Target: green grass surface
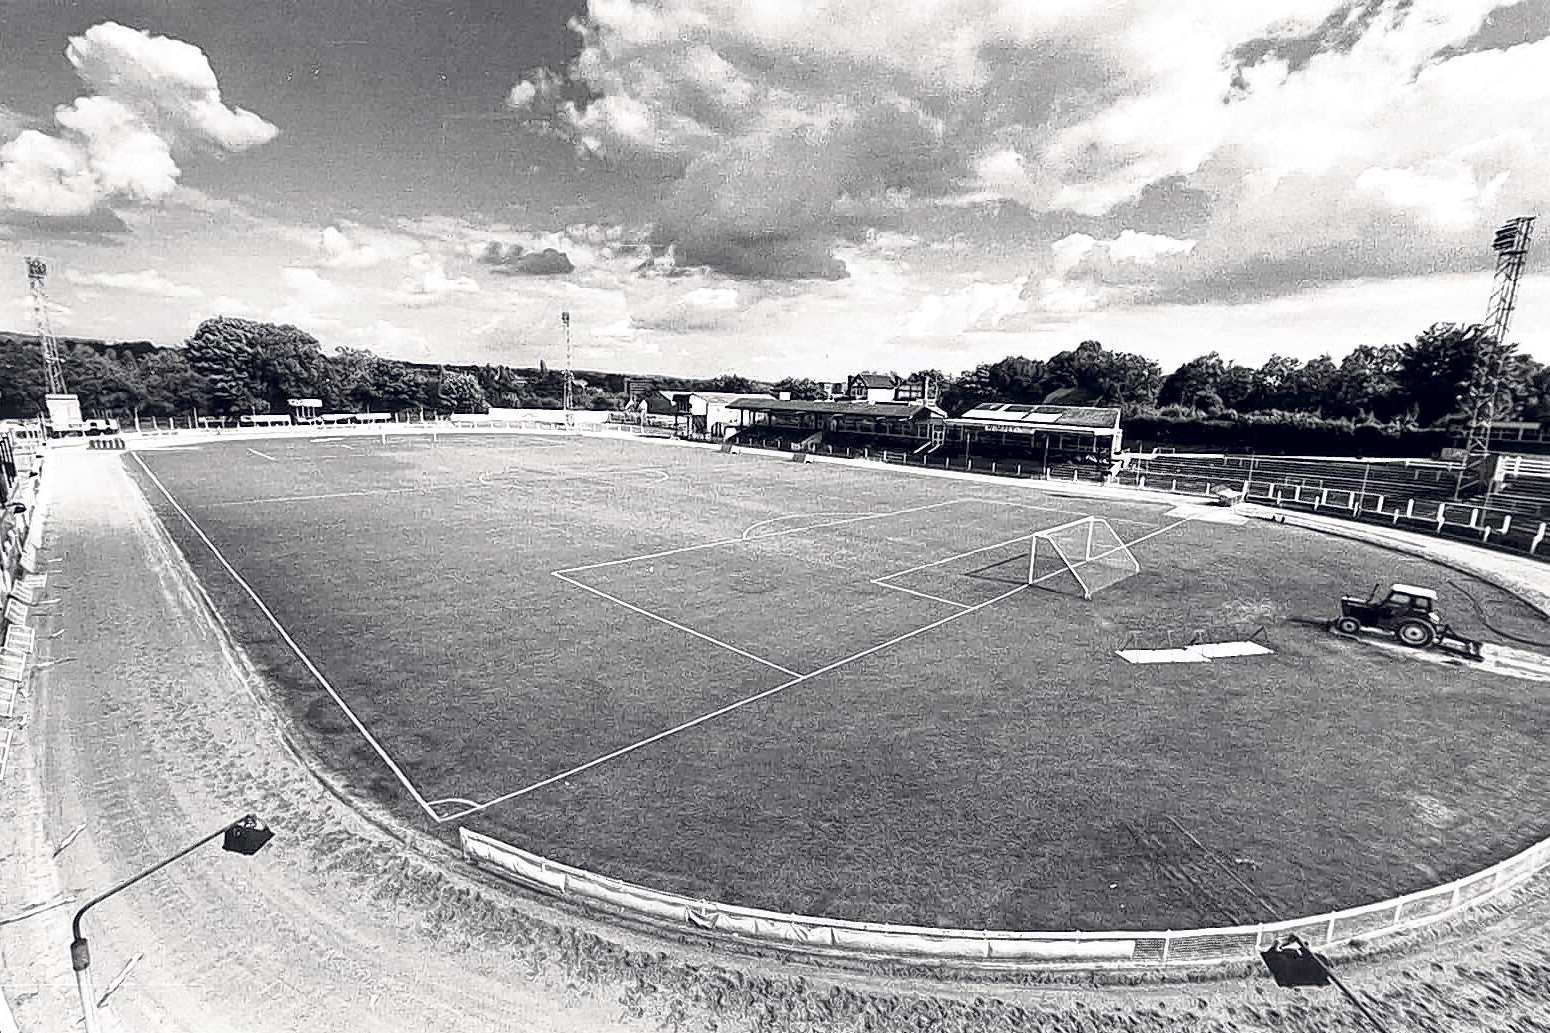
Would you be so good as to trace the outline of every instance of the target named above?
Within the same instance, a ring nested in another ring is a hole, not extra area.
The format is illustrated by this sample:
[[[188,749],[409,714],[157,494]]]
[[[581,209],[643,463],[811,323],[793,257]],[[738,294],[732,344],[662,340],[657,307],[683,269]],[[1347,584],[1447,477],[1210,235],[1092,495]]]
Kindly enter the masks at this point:
[[[1411,660],[1323,632],[1340,593],[1395,580],[1438,586],[1449,620],[1479,632],[1472,608],[1447,583],[1462,579],[1500,629],[1550,640],[1541,618],[1506,592],[1414,558],[1296,528],[1175,521],[1166,506],[1060,498],[1017,484],[952,481],[617,440],[457,436],[427,439],[273,440],[141,454],[147,465],[261,597],[427,799],[492,800],[763,690],[839,665],[686,731],[468,817],[467,825],[554,858],[650,885],[725,901],[844,918],[975,927],[1095,929],[1213,925],[1346,906],[1427,886],[1472,871],[1545,835],[1550,694],[1543,685]],[[130,457],[125,460],[319,758],[357,790],[428,826],[430,822]],[[1052,582],[967,612],[1016,586],[1026,568],[1026,545],[1006,545],[892,580],[960,606],[875,585],[873,579],[1089,514],[1105,516],[1135,548],[1143,573],[1087,601]],[[1131,666],[1113,654],[1129,631],[1182,630],[1231,622],[1265,624],[1274,655],[1201,665]],[[643,609],[722,642],[721,646],[648,618]]]

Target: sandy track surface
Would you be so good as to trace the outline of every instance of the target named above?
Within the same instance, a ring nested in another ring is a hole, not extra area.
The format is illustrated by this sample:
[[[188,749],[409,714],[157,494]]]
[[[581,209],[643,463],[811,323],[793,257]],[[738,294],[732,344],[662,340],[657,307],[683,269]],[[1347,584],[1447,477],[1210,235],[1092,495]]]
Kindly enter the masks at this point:
[[[57,664],[35,678],[32,716],[6,784],[5,914],[67,892],[84,901],[96,891],[251,809],[266,817],[280,835],[262,854],[247,860],[210,846],[93,910],[86,921],[99,994],[130,959],[141,956],[107,1010],[128,1030],[595,1030],[621,1026],[618,1003],[566,992],[447,930],[426,864],[340,805],[293,757],[267,711],[257,704],[165,535],[120,467],[93,455],[61,453],[50,459],[58,493],[51,526],[50,594],[61,598],[44,631],[63,630],[47,647]],[[22,1029],[68,1030],[79,1014],[68,958],[68,907],[3,928],[6,988]],[[86,828],[59,857],[53,886],[47,864],[54,846],[80,824]]]
[[[138,959],[102,1014],[107,1029],[196,1031],[741,1029],[784,1030],[1356,1030],[1361,1022],[1333,993],[1279,991],[1259,974],[1182,985],[1108,988],[951,984],[820,971],[810,966],[731,956],[615,930],[483,881],[436,843],[380,827],[334,797],[290,749],[260,686],[249,681],[189,572],[113,455],[61,452],[50,459],[57,500],[49,537],[51,616],[38,621],[46,668],[34,678],[30,714],[0,793],[0,919],[67,893],[81,899],[248,809],[267,817],[280,835],[260,856],[244,860],[211,846],[94,910],[87,922],[99,995],[128,962]],[[1436,934],[1410,955],[1345,961],[1341,971],[1397,1030],[1550,1030],[1550,885],[1543,879],[1486,916]],[[0,926],[0,981],[23,1030],[78,1029],[78,1008],[67,956],[70,907]],[[53,849],[80,825],[85,830],[55,859]]]

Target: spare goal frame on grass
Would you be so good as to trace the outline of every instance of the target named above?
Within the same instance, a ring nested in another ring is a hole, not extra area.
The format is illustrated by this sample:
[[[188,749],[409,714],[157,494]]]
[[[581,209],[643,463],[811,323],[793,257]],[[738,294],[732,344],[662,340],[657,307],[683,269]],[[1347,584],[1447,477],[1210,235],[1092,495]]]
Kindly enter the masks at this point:
[[[1032,536],[1029,551],[1028,584],[1040,584],[1066,572],[1072,576],[1085,599],[1091,599],[1094,594],[1140,572],[1140,566],[1133,553],[1105,518],[1088,516],[1035,532]],[[1040,572],[1040,562],[1048,556],[1050,569]]]

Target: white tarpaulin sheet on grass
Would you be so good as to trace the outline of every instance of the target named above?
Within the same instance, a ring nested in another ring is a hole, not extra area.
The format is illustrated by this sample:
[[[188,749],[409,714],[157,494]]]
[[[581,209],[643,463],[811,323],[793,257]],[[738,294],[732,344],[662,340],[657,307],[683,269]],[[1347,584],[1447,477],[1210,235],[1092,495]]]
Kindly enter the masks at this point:
[[[1273,653],[1270,649],[1257,643],[1244,641],[1202,644],[1182,648],[1162,649],[1130,649],[1117,651],[1120,657],[1133,664],[1179,663],[1205,663],[1218,659],[1263,655]]]

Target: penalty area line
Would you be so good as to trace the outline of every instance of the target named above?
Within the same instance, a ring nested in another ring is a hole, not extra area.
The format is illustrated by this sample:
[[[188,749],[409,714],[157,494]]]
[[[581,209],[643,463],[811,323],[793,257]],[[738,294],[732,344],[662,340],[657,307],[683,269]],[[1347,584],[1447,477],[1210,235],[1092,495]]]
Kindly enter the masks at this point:
[[[380,743],[370,733],[354,712],[283,626],[256,592],[235,569],[209,537],[136,453],[130,453],[142,470],[208,549],[231,578],[244,591],[315,680],[329,695],[351,723],[397,778],[418,805],[436,822],[443,821]]]
[[[932,510],[962,503],[961,498],[891,511],[852,516],[841,519],[780,530],[748,537],[734,537],[589,564],[564,568],[553,573],[560,574],[571,574],[667,557],[747,542],[757,542],[817,530],[846,525],[863,521],[882,519]]]
[[[552,571],[551,575],[571,585],[622,607],[760,664],[792,676],[799,676],[797,672],[650,611],[574,579],[562,571]]]
[[[824,666],[807,674],[797,675],[788,681],[731,703],[519,789],[499,796],[469,809],[449,815],[444,821],[454,821],[521,797],[599,766],[778,694],[819,676],[839,669],[883,650],[976,612],[1028,589],[1030,584],[1021,584],[1003,593]]]
[[[248,446],[247,451],[254,455],[271,462],[277,462],[278,460],[273,456],[259,450],[249,447]]]

